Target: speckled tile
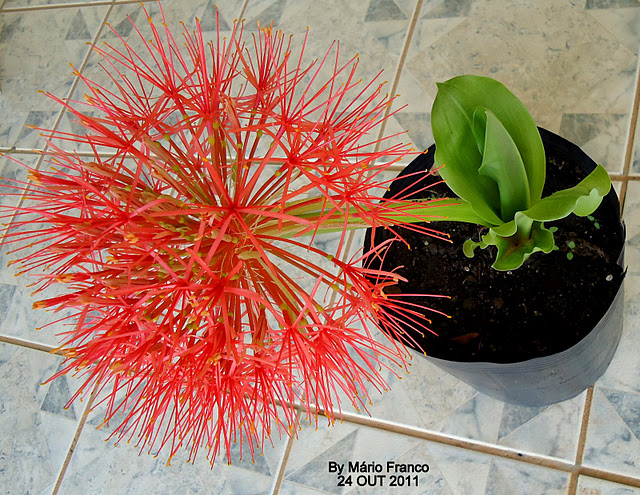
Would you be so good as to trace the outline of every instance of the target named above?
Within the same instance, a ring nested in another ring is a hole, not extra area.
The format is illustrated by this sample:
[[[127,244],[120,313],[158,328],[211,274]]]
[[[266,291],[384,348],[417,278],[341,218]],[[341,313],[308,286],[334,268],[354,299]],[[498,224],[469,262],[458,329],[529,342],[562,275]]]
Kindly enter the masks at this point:
[[[0,183],[2,187],[0,190],[0,205],[13,206],[17,205],[20,199],[19,192],[15,188],[16,184],[12,181],[25,181],[27,178],[27,170],[22,164],[33,167],[38,163],[39,155],[33,154],[12,154],[0,156]],[[5,215],[10,214],[8,210],[0,207],[0,217],[2,217],[2,223],[7,223]]]
[[[563,120],[569,123],[572,133],[581,135],[597,132],[585,145],[592,158],[614,172],[621,169],[635,80],[637,64],[637,51],[627,47],[634,40],[640,45],[639,31],[627,30],[618,37],[615,27],[607,28],[594,17],[593,11],[571,2],[557,2],[546,0],[534,3],[522,0],[513,2],[476,0],[457,17],[449,18],[449,24],[444,24],[442,34],[427,24],[422,32],[421,23],[432,23],[433,18],[419,19],[416,31],[400,81],[399,91],[412,101],[403,113],[428,113],[436,90],[435,83],[462,74],[477,74],[497,78],[513,91],[529,109],[538,124],[555,132],[561,131]],[[424,109],[423,101],[429,101],[428,109]],[[416,87],[413,78],[422,87]]]
[[[580,475],[577,490],[577,495],[640,495],[640,488],[633,487],[599,479]]]
[[[598,384],[608,388],[635,393],[640,393],[640,372],[637,365],[637,354],[636,350],[640,344],[640,320],[637,316],[640,312],[640,217],[638,213],[640,206],[640,183],[631,180],[628,187],[624,214],[624,218],[627,230],[627,240],[625,252],[625,264],[628,270],[625,282],[625,314],[623,335],[615,356],[609,368]]]
[[[27,171],[23,166],[9,158],[10,157],[30,166],[35,166],[38,159],[38,155],[32,154],[12,154],[10,155],[0,156],[0,183],[9,187],[0,190],[0,223],[8,224],[12,217],[12,213],[10,209],[4,209],[1,206],[5,206],[9,207],[17,205],[20,200],[19,192],[14,189],[11,180],[25,180],[27,176]],[[9,266],[10,261],[16,259],[20,254],[11,252],[25,244],[21,243],[19,244],[6,244],[0,245],[0,284],[10,286],[14,286],[21,283],[15,276],[17,272],[16,265]],[[11,301],[4,297],[1,304],[9,305]]]
[[[638,314],[640,307],[640,280],[638,266],[640,258],[640,217],[637,206],[640,201],[640,183],[630,182],[625,207],[625,220],[627,227],[627,245],[625,255],[625,261],[629,268],[625,284],[625,314],[623,335],[616,354],[607,372],[596,384],[587,437],[584,464],[593,467],[610,470],[640,478],[640,375],[637,364],[637,350],[640,340],[640,321]]]
[[[0,321],[0,334],[56,347],[60,344],[63,338],[61,334],[71,329],[74,323],[72,316],[75,312],[69,308],[57,312],[41,309],[37,310],[33,309],[33,303],[41,298],[30,295],[34,289],[25,286],[22,280],[19,286],[3,285],[9,288],[4,292],[9,293],[14,286],[11,299],[8,303],[6,317]]]
[[[79,67],[87,53],[86,43],[92,40],[109,7],[98,6],[72,9],[39,10],[3,14],[4,25],[0,34],[0,51],[4,54],[0,72],[2,91],[0,95],[0,114],[11,117],[0,122],[0,147],[41,148],[45,143],[36,130],[24,126],[29,125],[47,128],[53,126],[60,109],[56,103],[37,91],[43,90],[59,97],[66,97],[71,87],[74,77],[69,63]]]
[[[565,494],[567,479],[566,473],[468,451],[450,446],[349,424],[343,424],[308,432],[303,428],[293,446],[285,478],[280,494],[299,495],[322,493],[370,495],[399,493],[408,494],[467,495],[528,493]],[[402,476],[403,487],[391,486],[394,470],[389,463],[396,465],[415,466],[428,466],[428,472]],[[374,466],[364,473],[355,469],[356,461],[359,465]],[[339,475],[340,466],[344,470]]]
[[[84,405],[79,401],[67,409],[63,406],[75,391],[78,383],[64,377],[47,384],[42,383],[58,370],[61,358],[36,351],[0,343],[0,429],[4,432],[0,444],[0,482],[5,493],[16,494],[46,492],[48,486],[55,482],[75,433]]]
[[[61,493],[72,495],[90,493],[97,493],[118,495],[124,493],[161,493],[165,494],[182,493],[190,494],[211,493],[228,495],[269,494],[288,438],[285,434],[280,438],[276,432],[272,435],[273,445],[265,444],[263,453],[256,452],[254,463],[245,452],[244,460],[239,460],[239,449],[232,449],[232,464],[228,465],[224,458],[220,457],[212,468],[204,451],[200,450],[194,462],[188,464],[186,451],[180,452],[167,464],[167,452],[154,450],[150,453],[135,446],[135,439],[130,443],[124,441],[116,445],[113,440],[105,441],[118,423],[101,426],[104,412],[99,395],[80,436],[61,488]]]

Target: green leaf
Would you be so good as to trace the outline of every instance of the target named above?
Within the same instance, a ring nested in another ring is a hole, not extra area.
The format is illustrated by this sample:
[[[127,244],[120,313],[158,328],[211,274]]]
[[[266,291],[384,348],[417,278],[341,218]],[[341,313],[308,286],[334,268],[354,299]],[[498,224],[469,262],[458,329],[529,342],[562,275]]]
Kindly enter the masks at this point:
[[[503,221],[509,221],[513,219],[517,211],[525,210],[530,207],[530,196],[529,183],[523,162],[515,143],[503,125],[492,111],[478,106],[474,112],[474,127],[477,120],[484,121],[484,140],[483,161],[478,171],[480,175],[489,177],[498,185],[500,198],[500,216]]]
[[[541,198],[545,180],[546,159],[542,141],[534,121],[525,106],[503,84],[493,79],[479,76],[466,75],[456,77],[438,85],[438,91],[432,113],[432,127],[436,145],[436,163],[440,166],[443,162],[471,173],[472,165],[458,163],[460,156],[466,154],[475,141],[472,131],[462,129],[466,119],[467,125],[472,126],[472,116],[476,107],[480,106],[491,110],[502,124],[515,143],[525,167],[529,183],[530,198],[532,203]],[[467,142],[464,152],[452,153],[447,141],[453,134],[456,138],[456,143],[465,139],[473,139],[470,146]],[[456,194],[474,204],[473,198],[464,196],[462,190],[467,189],[458,182],[465,181],[464,177],[455,177],[450,187]],[[456,115],[447,117],[447,113],[453,110],[454,104],[457,108]],[[445,167],[441,173],[450,182],[446,175],[451,172]],[[446,145],[446,151],[438,154],[438,147]],[[467,181],[472,182],[476,179],[473,175],[467,175]],[[461,117],[458,113],[464,114],[466,118]]]
[[[534,253],[540,251],[547,253],[551,252],[555,245],[553,234],[540,222],[534,222],[532,226],[530,238],[525,240],[520,243],[513,243],[511,239],[498,236],[494,233],[490,231],[493,236],[492,239],[497,247],[498,251],[493,267],[498,270],[505,271],[517,269]]]
[[[552,221],[564,218],[572,213],[581,216],[588,216],[597,209],[603,198],[610,191],[611,183],[608,172],[599,164],[587,177],[574,187],[559,191],[539,201],[521,213],[535,221]]]
[[[510,237],[518,232],[526,236],[527,225],[533,221],[544,222],[559,220],[573,213],[579,216],[587,216],[594,212],[600,204],[603,197],[610,191],[611,183],[608,173],[600,164],[590,174],[577,185],[571,188],[559,191],[547,197],[543,198],[526,210],[516,213],[514,220],[493,228],[495,233],[503,237]]]
[[[459,197],[470,203],[477,214],[492,225],[501,224],[498,186],[490,177],[479,176],[478,170],[482,162],[482,157],[473,134],[471,117],[476,106],[468,102],[464,94],[447,83],[441,83],[432,109],[432,130],[436,143],[435,164],[441,168],[440,173],[451,190]]]

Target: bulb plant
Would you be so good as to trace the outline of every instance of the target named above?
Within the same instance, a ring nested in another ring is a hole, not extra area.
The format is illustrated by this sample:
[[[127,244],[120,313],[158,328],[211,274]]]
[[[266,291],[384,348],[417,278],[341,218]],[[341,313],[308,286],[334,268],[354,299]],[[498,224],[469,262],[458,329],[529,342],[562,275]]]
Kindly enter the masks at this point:
[[[59,348],[66,357],[63,373],[74,371],[84,379],[83,391],[101,390],[106,420],[119,421],[114,437],[136,439],[142,450],[169,450],[169,459],[184,448],[192,461],[203,445],[212,464],[221,451],[230,461],[235,442],[252,457],[274,430],[289,433],[299,427],[297,408],[317,422],[319,410],[333,421],[345,396],[359,409],[369,405],[367,388],[386,389],[383,369],[396,373],[408,364],[403,342],[411,338],[397,318],[409,319],[417,332],[428,331],[428,321],[389,287],[401,280],[395,273],[362,267],[361,259],[369,253],[348,253],[347,238],[351,229],[408,227],[430,235],[444,237],[417,222],[429,221],[445,201],[414,202],[400,197],[382,204],[378,200],[389,184],[381,178],[389,166],[412,152],[408,147],[368,138],[391,113],[382,84],[356,80],[357,57],[341,64],[336,46],[318,61],[305,66],[302,50],[294,51],[291,39],[269,27],[260,29],[245,43],[241,23],[227,36],[205,43],[199,22],[178,41],[164,23],[158,28],[149,17],[150,40],[136,28],[142,48],[138,51],[114,31],[118,46],[95,47],[108,81],[104,86],[76,72],[87,89],[84,102],[51,97],[71,113],[85,131],[78,134],[47,130],[49,171],[31,167],[28,182],[12,182],[13,194],[24,196],[17,206],[5,206],[4,245],[13,245],[19,272],[37,275],[35,294],[44,295],[56,284],[64,289],[33,303],[36,309],[72,310],[74,319]],[[324,251],[314,241],[330,233],[336,241],[332,250]],[[388,246],[375,247],[375,255],[383,256]],[[90,152],[66,151],[82,146]],[[381,342],[375,331],[391,338]]]
[[[543,223],[562,219],[572,213],[581,216],[587,216],[594,212],[611,188],[610,177],[600,164],[577,185],[542,198],[542,193],[545,181],[546,167],[545,151],[537,128],[527,109],[505,86],[491,78],[467,75],[456,77],[438,85],[438,92],[432,108],[432,129],[436,144],[435,163],[448,186],[460,201],[440,212],[451,220],[474,223],[489,228],[479,241],[467,240],[463,247],[465,255],[472,258],[475,249],[496,246],[497,253],[493,268],[500,270],[512,270],[520,267],[531,254],[539,251],[548,253],[555,249],[554,227],[548,228]]]

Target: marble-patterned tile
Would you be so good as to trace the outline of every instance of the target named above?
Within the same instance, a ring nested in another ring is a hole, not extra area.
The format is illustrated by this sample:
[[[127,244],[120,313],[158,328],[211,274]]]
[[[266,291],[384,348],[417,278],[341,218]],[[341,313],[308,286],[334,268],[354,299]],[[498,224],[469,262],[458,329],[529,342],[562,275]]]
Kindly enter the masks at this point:
[[[517,493],[565,494],[569,475],[565,473],[538,466],[462,450],[445,445],[429,444],[429,448],[438,466],[443,473],[446,480],[452,486],[451,495],[481,494],[490,495],[505,495]]]
[[[41,148],[45,143],[38,131],[24,126],[52,127],[60,109],[57,103],[37,91],[49,92],[59,97],[67,97],[74,78],[69,63],[79,68],[88,51],[86,43],[92,41],[107,11],[107,5],[81,8],[7,13],[3,14],[4,25],[0,34],[0,50],[3,54],[3,61],[0,73],[2,92],[0,96],[0,114],[10,117],[0,122],[0,147]]]
[[[538,2],[518,1],[514,2],[475,0],[462,17],[452,17],[443,34],[427,26],[423,35],[420,24],[434,19],[420,19],[416,27],[416,35],[411,45],[399,84],[401,94],[405,78],[412,78],[422,86],[422,90],[412,91],[416,96],[403,112],[414,113],[431,111],[422,109],[425,98],[417,97],[421,93],[434,97],[436,90],[435,83],[462,74],[474,74],[494,77],[511,89],[525,104],[538,124],[553,131],[563,129],[582,136],[597,131],[585,144],[589,154],[598,162],[607,164],[610,170],[619,170],[626,143],[624,142],[636,80],[637,50],[628,49],[629,37],[640,45],[638,31],[619,37],[615,31],[607,28],[591,15],[591,11],[573,2],[555,2],[548,0]]]
[[[428,0],[424,2],[420,11],[419,19],[452,18],[456,18],[468,16],[470,14],[471,6],[474,0],[455,0],[451,1],[439,0]]]
[[[243,0],[223,0],[219,1],[207,0],[187,0],[180,2],[162,2],[161,6],[169,27],[174,35],[178,40],[183,29],[181,22],[191,31],[195,30],[196,19],[199,20],[205,41],[214,39],[218,23],[221,32],[227,32],[231,30],[241,11]],[[116,5],[109,14],[108,22],[126,41],[136,48],[140,45],[139,38],[132,26],[129,17],[133,20],[143,34],[150,33],[144,11],[146,10],[155,24],[161,26],[162,19],[159,6],[155,1],[142,4],[137,3]],[[104,32],[102,38],[111,44],[117,38],[110,29]],[[219,17],[217,21],[216,14],[216,9]]]
[[[96,493],[117,495],[123,493],[185,493],[189,494],[218,493],[226,495],[265,494],[270,492],[288,437],[274,432],[272,436],[272,444],[265,443],[263,453],[257,452],[253,462],[245,451],[244,458],[240,459],[239,449],[234,447],[230,465],[221,454],[212,467],[206,457],[206,452],[201,448],[194,462],[187,462],[188,454],[185,450],[179,451],[169,464],[167,451],[143,449],[135,445],[135,441],[117,443],[107,439],[117,425],[117,421],[103,426],[104,405],[100,395],[88,416],[61,486],[61,493],[72,494]]]
[[[596,387],[594,392],[583,464],[587,466],[616,472],[636,477],[640,477],[640,432],[638,428],[638,416],[640,412],[640,394],[601,387]]]
[[[341,51],[347,59],[359,52],[365,73],[372,64],[381,65],[375,62],[376,56],[381,58],[380,62],[385,63],[389,56],[393,59],[398,57],[402,49],[409,21],[412,15],[415,2],[411,0],[368,0],[361,2],[346,2],[339,0],[318,4],[317,2],[284,0],[253,0],[248,3],[245,15],[247,29],[255,29],[258,20],[264,25],[272,21],[277,28],[289,33],[303,33],[309,26],[311,45],[307,53],[311,56],[319,56],[324,54],[333,40],[339,40],[341,44]],[[386,80],[392,78],[395,67],[393,63],[384,67]]]
[[[5,318],[9,310],[14,294],[16,290],[16,285],[0,283],[0,321],[4,321]]]
[[[368,427],[361,427],[345,422],[329,426],[320,418],[318,427],[304,424],[298,433],[286,465],[285,483],[288,487],[283,487],[283,493],[294,493],[297,486],[309,487],[336,494],[351,493],[357,486],[357,474],[352,474],[352,483],[350,487],[346,474],[349,462],[377,463],[386,466],[386,462],[395,460],[420,443],[418,439]],[[330,466],[343,465],[346,469],[341,473],[332,471]],[[342,487],[339,476],[345,476],[345,483]]]
[[[587,12],[618,39],[629,50],[633,53],[638,54],[640,50],[640,43],[638,39],[638,26],[640,26],[640,2],[633,0],[626,6],[614,8],[589,8]]]
[[[0,343],[0,429],[4,432],[0,441],[0,482],[7,493],[46,493],[48,488],[55,482],[73,438],[84,406],[81,402],[77,402],[68,409],[63,407],[77,389],[77,383],[66,377],[47,383],[43,383],[59,369],[61,358],[36,351]]]
[[[250,463],[246,466],[228,465],[218,462],[212,470],[207,462],[194,465],[175,461],[169,466],[163,461],[145,453],[139,456],[137,450],[128,445],[115,447],[105,442],[101,436],[90,433],[88,427],[83,432],[67,472],[61,486],[62,493],[73,495],[88,493],[99,493],[107,495],[115,495],[125,493],[183,493],[187,494],[214,493],[225,495],[268,494],[273,483],[273,473],[263,474]]]
[[[199,20],[205,41],[214,39],[218,24],[221,31],[226,33],[231,30],[241,11],[243,0],[224,0],[220,1],[206,0],[187,0],[183,2],[166,2],[160,3],[168,25],[177,40],[183,28],[181,22],[191,31],[195,30],[196,19]],[[132,27],[129,17],[143,33],[149,33],[147,21],[145,17],[144,10],[148,12],[155,25],[161,25],[162,19],[159,6],[155,1],[142,4],[126,4],[116,5],[109,14],[108,22],[124,39],[135,47],[139,46],[138,36]],[[116,38],[111,30],[106,30],[101,38],[112,43]],[[218,14],[218,20],[216,16],[216,9]]]
[[[11,206],[17,205],[20,200],[20,191],[16,190],[17,185],[14,181],[24,181],[27,179],[28,171],[22,164],[32,167],[36,166],[39,158],[38,154],[16,154],[0,155],[0,205]],[[0,206],[0,216],[2,223],[7,223],[8,219],[6,215],[10,214],[10,211],[5,209]]]
[[[585,7],[587,9],[616,9],[628,7],[640,7],[640,3],[636,0],[586,0]]]
[[[604,387],[635,393],[640,393],[640,371],[636,365],[637,361],[637,354],[635,350],[640,344],[640,284],[640,183],[635,181],[629,181],[623,217],[627,228],[627,239],[625,251],[625,264],[627,268],[627,275],[625,281],[625,295],[624,324],[622,338],[615,355],[608,369],[598,383]]]
[[[0,335],[5,335],[51,346],[57,347],[63,339],[62,334],[73,328],[74,322],[73,316],[75,312],[71,309],[64,309],[57,312],[50,310],[42,309],[34,310],[33,303],[41,298],[32,296],[33,289],[24,285],[21,280],[19,286],[1,284],[8,289],[4,291],[7,295],[12,291],[12,297],[7,303],[6,316],[0,322]]]
[[[580,476],[578,482],[577,491],[577,495],[640,495],[640,488],[620,484],[586,476]]]
[[[466,495],[528,493],[565,494],[567,479],[566,474],[537,466],[490,456],[445,445],[346,423],[331,427],[321,427],[308,433],[303,429],[294,443],[286,469],[285,479],[280,493],[288,495],[299,495],[323,493],[344,494],[384,494],[401,493],[406,494]],[[394,472],[396,466],[404,466],[406,470],[413,470],[413,474],[398,476],[400,468]],[[366,467],[367,471],[358,470],[357,465]],[[425,472],[417,472],[418,465]]]
[[[637,368],[637,347],[640,340],[640,276],[638,265],[640,258],[640,216],[637,211],[640,201],[640,183],[630,182],[625,205],[624,217],[627,228],[627,242],[625,254],[625,263],[629,266],[625,286],[625,303],[624,328],[621,341],[610,367],[602,378],[596,384],[588,431],[585,455],[585,464],[591,466],[640,477],[640,427],[638,421],[640,414],[640,373]]]
[[[399,57],[403,48],[409,21],[411,18],[416,3],[412,0],[370,0],[363,19],[365,28],[376,37],[382,44],[385,50],[395,57]],[[361,15],[365,10],[357,12]]]
[[[629,115],[625,114],[574,114],[566,113],[562,117],[559,134],[580,147],[583,151],[598,163],[603,165],[610,173],[622,173],[623,163],[626,150],[626,142],[628,137]]]

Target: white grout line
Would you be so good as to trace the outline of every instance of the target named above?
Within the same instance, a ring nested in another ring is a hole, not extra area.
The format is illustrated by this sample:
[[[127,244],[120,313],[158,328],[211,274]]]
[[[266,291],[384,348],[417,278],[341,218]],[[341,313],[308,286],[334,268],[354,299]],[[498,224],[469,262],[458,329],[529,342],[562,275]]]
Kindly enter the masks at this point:
[[[580,471],[584,459],[584,455],[586,444],[586,439],[593,399],[593,395],[594,385],[588,388],[585,398],[585,401],[582,413],[581,425],[576,452],[575,463],[575,469],[570,473],[569,482],[567,488],[567,495],[576,495]]]
[[[97,1],[60,3],[19,7],[0,8],[1,13],[15,13],[48,10],[71,8],[77,8],[101,6],[112,5],[118,5],[132,3],[153,2],[158,0],[95,0]],[[2,4],[6,3],[6,0]]]
[[[23,339],[16,337],[5,335],[0,335],[0,343],[6,343],[4,344],[14,345],[52,354],[57,354],[63,356],[63,354],[55,347],[45,344],[31,341]]]
[[[94,401],[97,395],[98,388],[99,384],[96,384],[93,389],[85,407],[82,415],[79,421],[68,451],[58,475],[54,488],[51,495],[58,495],[59,490],[72,458],[80,436],[84,427],[87,418],[91,410]]]
[[[637,133],[638,114],[640,110],[640,55],[638,58],[638,64],[636,68],[636,81],[633,101],[632,104],[630,120],[622,174],[622,185],[620,193],[620,199],[621,209],[624,213],[624,206],[627,192],[634,152],[634,147],[635,137]]]
[[[239,14],[237,18],[239,22],[242,22],[244,16],[249,3],[249,0],[244,0],[244,1]]]
[[[296,441],[296,431],[291,431],[281,458],[276,471],[270,493],[272,495],[278,495],[283,484],[286,472],[286,467],[295,441]],[[296,409],[295,413],[297,418],[298,413]]]

